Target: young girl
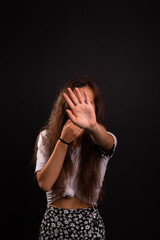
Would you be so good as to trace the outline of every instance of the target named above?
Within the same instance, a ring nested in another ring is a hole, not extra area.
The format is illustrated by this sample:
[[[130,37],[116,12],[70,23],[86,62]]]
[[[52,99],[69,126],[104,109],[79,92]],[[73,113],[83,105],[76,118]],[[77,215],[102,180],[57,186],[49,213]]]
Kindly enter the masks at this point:
[[[48,204],[40,228],[39,240],[50,239],[101,239],[105,239],[105,227],[97,207],[98,200],[100,199],[102,185],[108,161],[113,154],[115,150],[117,142],[116,138],[112,133],[108,132],[104,126],[104,105],[100,91],[96,83],[89,77],[84,76],[72,80],[66,83],[60,93],[55,103],[47,124],[40,132],[35,146],[36,166],[35,170],[38,183],[40,188],[46,192],[47,200]]]

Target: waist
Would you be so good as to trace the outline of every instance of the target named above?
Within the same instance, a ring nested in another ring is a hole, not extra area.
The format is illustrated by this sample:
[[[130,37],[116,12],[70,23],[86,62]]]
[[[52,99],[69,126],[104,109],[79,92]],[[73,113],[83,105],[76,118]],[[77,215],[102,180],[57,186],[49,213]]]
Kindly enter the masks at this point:
[[[93,206],[93,205],[86,203],[74,196],[75,197],[69,198],[63,198],[65,197],[56,200],[54,201],[50,204],[48,205],[50,206],[57,207],[55,208],[71,209],[75,209],[88,208]]]

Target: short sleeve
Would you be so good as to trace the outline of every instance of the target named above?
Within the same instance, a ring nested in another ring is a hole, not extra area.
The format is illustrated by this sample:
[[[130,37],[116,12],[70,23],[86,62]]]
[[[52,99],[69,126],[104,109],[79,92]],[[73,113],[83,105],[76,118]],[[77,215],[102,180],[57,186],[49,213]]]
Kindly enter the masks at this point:
[[[113,133],[109,132],[107,133],[109,134],[113,137],[113,141],[114,141],[113,147],[110,154],[109,155],[110,158],[113,156],[117,146],[117,139],[115,135]]]
[[[117,139],[115,135],[113,133],[109,132],[107,133],[110,134],[113,138],[113,143],[114,141],[113,146],[111,150],[109,155],[106,155],[106,153],[102,147],[99,147],[102,157],[112,158],[111,157],[113,156],[116,149],[117,143]]]
[[[46,136],[46,130],[44,130],[40,133],[39,138],[37,144],[37,159],[36,163],[35,172],[36,172],[42,169],[46,163],[49,157],[49,154],[45,145],[44,144],[44,140]]]

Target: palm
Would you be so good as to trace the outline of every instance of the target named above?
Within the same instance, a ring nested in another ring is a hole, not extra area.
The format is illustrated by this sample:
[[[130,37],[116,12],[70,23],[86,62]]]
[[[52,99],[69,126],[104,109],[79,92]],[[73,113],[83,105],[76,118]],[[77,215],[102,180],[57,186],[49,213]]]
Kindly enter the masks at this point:
[[[96,124],[96,117],[94,109],[91,103],[87,94],[86,92],[85,95],[85,99],[83,99],[82,95],[78,89],[76,89],[77,97],[75,95],[70,88],[68,90],[70,98],[65,94],[64,93],[64,97],[70,108],[70,110],[68,109],[66,110],[70,119],[77,125],[82,128],[85,129],[89,129]]]
[[[96,121],[95,113],[93,107],[91,106],[87,106],[87,104],[79,104],[73,108],[72,111],[68,110],[67,111],[70,118],[75,124],[82,128],[87,129],[85,128],[90,128],[90,126],[94,125],[94,124]]]

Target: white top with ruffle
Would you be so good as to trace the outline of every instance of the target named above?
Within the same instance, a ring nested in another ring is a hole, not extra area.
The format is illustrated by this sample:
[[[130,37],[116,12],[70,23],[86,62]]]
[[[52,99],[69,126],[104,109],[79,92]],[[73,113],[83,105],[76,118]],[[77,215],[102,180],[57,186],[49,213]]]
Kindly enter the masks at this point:
[[[69,177],[66,181],[66,186],[64,195],[60,197],[63,197],[70,198],[74,196],[85,202],[87,202],[81,195],[79,191],[78,192],[76,177],[78,172],[80,157],[79,159],[81,148],[80,146],[72,151],[71,158],[73,162],[74,167],[74,171],[73,175]],[[107,133],[111,135],[112,135],[114,140],[114,144],[112,152],[110,156],[106,156],[103,150],[100,148],[102,158],[101,156],[100,162],[101,160],[100,169],[100,180],[99,185],[95,188],[94,199],[88,204],[96,205],[103,182],[109,159],[112,157],[115,151],[117,144],[117,139],[113,133],[109,132]],[[49,158],[49,153],[43,143],[43,140],[46,136],[46,130],[44,130],[40,133],[37,145],[37,159],[36,163],[35,172],[36,172],[42,169],[46,163]],[[50,204],[54,201],[59,198],[54,193],[52,189],[50,189],[46,194],[47,199],[47,203]]]

